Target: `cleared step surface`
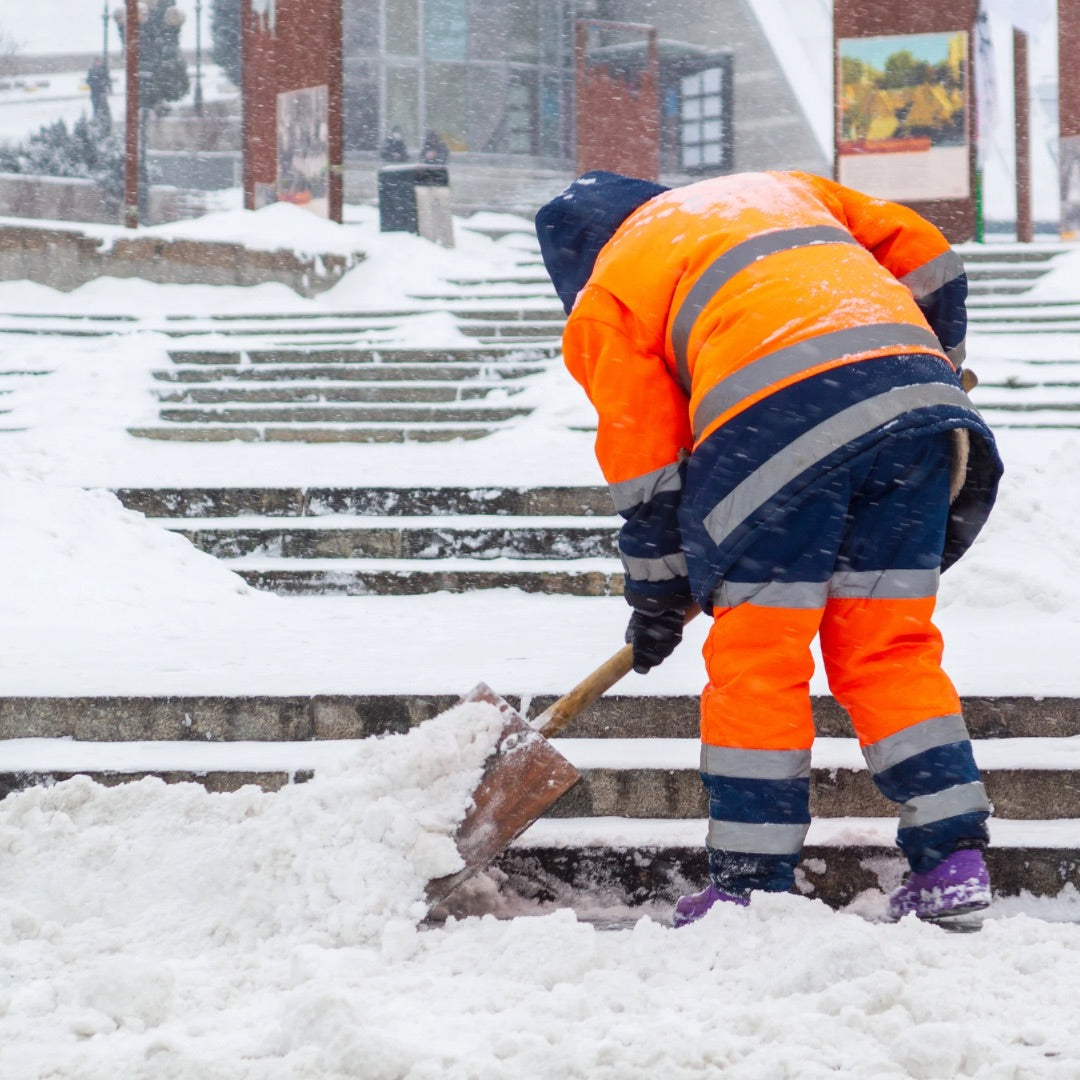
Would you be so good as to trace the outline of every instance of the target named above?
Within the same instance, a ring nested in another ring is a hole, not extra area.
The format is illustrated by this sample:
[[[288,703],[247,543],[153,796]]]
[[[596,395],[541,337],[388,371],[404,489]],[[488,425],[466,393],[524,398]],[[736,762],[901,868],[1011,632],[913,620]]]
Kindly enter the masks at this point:
[[[563,824],[544,819],[537,823],[495,861],[494,868],[502,879],[502,890],[536,902],[591,907],[674,903],[680,895],[703,888],[708,879],[703,821],[672,822],[674,834],[666,841],[652,823],[644,823],[640,833],[631,833],[621,821],[587,839],[584,830],[572,829],[566,836],[546,826]],[[867,891],[886,893],[899,884],[907,865],[893,843],[887,827],[868,828],[861,819],[838,819],[813,824],[796,875],[796,892],[839,908]],[[1055,821],[1044,823],[1022,823],[1028,830],[1010,836],[997,822],[998,841],[992,841],[986,855],[995,896],[1056,896],[1067,886],[1080,887],[1080,821]],[[1058,837],[1056,846],[1029,839],[1038,831]]]

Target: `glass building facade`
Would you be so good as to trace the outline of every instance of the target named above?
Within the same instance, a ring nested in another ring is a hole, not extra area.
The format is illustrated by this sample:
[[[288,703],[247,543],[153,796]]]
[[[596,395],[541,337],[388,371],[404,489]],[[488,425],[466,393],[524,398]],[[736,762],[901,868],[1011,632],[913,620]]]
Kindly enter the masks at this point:
[[[594,14],[599,4],[593,0],[344,0],[345,142],[346,153],[377,152],[390,130],[398,127],[412,156],[416,153],[427,131],[437,131],[452,153],[510,156],[557,163],[570,157],[569,117],[573,75],[572,28],[574,18]]]

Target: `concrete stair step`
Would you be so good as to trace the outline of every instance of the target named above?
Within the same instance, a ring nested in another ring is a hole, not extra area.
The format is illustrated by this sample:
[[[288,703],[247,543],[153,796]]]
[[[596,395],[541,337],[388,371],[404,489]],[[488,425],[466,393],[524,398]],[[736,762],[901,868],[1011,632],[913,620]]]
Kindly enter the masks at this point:
[[[213,746],[182,743],[94,744],[86,748],[73,743],[51,748],[34,739],[31,753],[16,742],[5,747],[5,764],[0,771],[0,793],[82,774],[110,784],[154,775],[171,782],[198,782],[215,791],[235,790],[249,783],[275,791],[286,783],[306,780],[330,763],[347,757],[353,743],[273,744],[267,748],[238,743]],[[626,820],[664,821],[708,818],[708,802],[695,765],[675,770],[624,767],[617,769],[590,768],[580,761],[572,740],[555,740],[555,744],[581,771],[581,780],[546,812],[545,818],[581,821],[616,817]],[[980,763],[996,820],[1041,821],[1052,817],[1080,819],[1080,770],[994,768]],[[866,769],[814,767],[810,787],[810,805],[813,818],[896,818],[898,808],[876,792]],[[697,743],[687,739],[685,757],[696,759]],[[638,755],[653,755],[654,739]],[[987,756],[982,745],[976,745],[976,759]]]
[[[242,441],[247,442],[332,444],[337,443],[432,443],[458,439],[477,440],[491,435],[497,428],[493,426],[477,427],[448,422],[437,428],[404,425],[324,426],[315,424],[278,427],[253,425],[243,426],[224,426],[205,423],[167,427],[139,426],[126,429],[131,436],[161,441],[204,442]]]
[[[465,405],[454,401],[437,408],[422,404],[410,405],[398,403],[366,406],[330,405],[293,405],[278,407],[258,405],[212,408],[187,408],[165,407],[160,409],[160,420],[188,424],[205,424],[227,425],[244,423],[371,424],[438,424],[446,422],[462,424],[495,423],[528,415],[532,409],[479,403]]]
[[[628,740],[557,740],[559,747],[582,772],[582,780],[551,809],[550,816],[580,818],[615,816],[656,819],[706,817],[709,807],[698,775],[698,741],[650,739],[643,748],[628,747]],[[1006,739],[976,742],[975,751],[997,818],[1039,820],[1054,816],[1080,818],[1080,759],[1071,740],[1033,739]],[[896,806],[877,793],[853,739],[835,740],[820,738],[815,745],[811,784],[811,814],[816,817],[896,817]]]
[[[1027,311],[997,310],[991,313],[981,313],[973,321],[983,333],[993,327],[1021,323],[1048,329],[1053,329],[1063,326],[1073,326],[1080,321],[1080,307],[1073,305],[1062,310],[1050,310],[1042,308],[1033,308]]]
[[[544,372],[551,366],[542,360],[528,363],[485,363],[349,364],[330,366],[313,365],[305,367],[271,364],[255,367],[178,367],[153,371],[155,381],[184,384],[234,383],[238,384],[279,382],[361,382],[365,383],[450,382],[466,384],[472,381],[508,382]]]
[[[543,818],[517,839],[492,865],[501,882],[500,891],[536,902],[595,909],[602,903],[614,908],[673,903],[682,894],[702,888],[707,880],[703,821],[635,822],[613,819],[578,822]],[[907,865],[893,843],[893,820],[838,818],[813,822],[796,876],[796,891],[838,908],[848,904],[865,892],[887,893],[899,884]],[[995,897],[1057,896],[1065,886],[1080,887],[1079,820],[1054,820],[1043,822],[991,821],[992,839],[986,855]],[[452,914],[458,901],[451,897],[445,909]]]
[[[358,744],[356,739],[203,742],[190,738],[179,741],[137,739],[117,742],[17,737],[5,741],[2,773],[44,774],[83,772],[139,776],[163,773],[308,776],[345,759]],[[615,738],[557,738],[551,744],[580,770],[583,779],[554,806],[548,816],[579,819],[615,817],[656,820],[703,818],[708,810],[698,771],[697,738]],[[998,819],[1013,820],[1080,819],[1080,748],[1074,738],[1013,738],[973,741],[973,748]],[[811,810],[813,817],[895,817],[896,806],[877,793],[854,738],[819,737],[814,744],[811,780]]]
[[[1036,281],[1050,272],[1051,267],[1048,260],[1044,260],[1038,265],[1023,264],[1018,262],[986,263],[970,266],[966,271],[969,282],[1005,281]]]
[[[562,322],[538,320],[517,323],[501,322],[497,323],[484,320],[463,320],[458,321],[458,329],[465,335],[480,338],[486,342],[517,338],[528,340],[549,340],[555,337],[561,337]]]
[[[498,384],[466,386],[418,383],[388,383],[373,386],[299,385],[283,385],[250,387],[228,386],[188,386],[182,389],[157,391],[158,400],[167,404],[327,404],[335,403],[388,404],[435,404],[477,400],[481,401],[497,391],[502,397],[511,397],[521,393],[524,388]]]
[[[969,284],[968,297],[973,298],[982,298],[1013,295],[1020,296],[1032,290],[1034,284],[1028,283],[1021,284],[996,282],[974,282]]]
[[[114,492],[124,506],[155,518],[226,518],[242,515],[307,517],[341,514],[357,516],[503,515],[518,517],[557,516],[613,516],[614,508],[606,486],[562,487],[445,487],[427,488],[400,487],[324,488],[117,488]]]
[[[461,363],[490,364],[509,361],[517,363],[559,356],[558,344],[545,349],[530,348],[525,350],[511,343],[486,348],[479,346],[451,348],[353,346],[345,348],[298,346],[287,348],[252,348],[241,350],[169,350],[168,355],[172,363],[183,366],[202,365],[217,367],[249,363],[255,365],[273,364],[294,366],[308,364],[333,365],[454,364]]]
[[[515,587],[523,592],[580,596],[617,596],[623,593],[623,575],[618,560],[581,559],[572,561],[450,559],[426,560],[396,560],[388,567],[385,560],[335,559],[248,559],[231,561],[229,566],[251,586],[283,595],[304,596],[325,595],[356,596],[418,595],[436,592],[462,593]]]
[[[358,559],[433,560],[469,558],[484,559],[542,559],[617,558],[617,519],[597,519],[597,524],[583,525],[579,519],[555,519],[463,518],[434,523],[431,518],[403,519],[348,519],[336,516],[298,519],[284,524],[281,518],[201,521],[195,528],[184,519],[157,519],[155,523],[185,537],[197,548],[220,559],[234,559],[245,556],[270,556],[283,559]]]
[[[1017,245],[991,244],[965,244],[959,246],[958,250],[966,266],[990,263],[1048,263],[1064,254],[1068,253],[1068,249],[1059,245],[1049,246],[1025,244]]]
[[[354,739],[404,731],[452,707],[469,688],[461,685],[444,694],[310,695],[278,696],[212,695],[53,697],[0,697],[0,739],[38,738],[106,742],[137,740],[187,741],[199,745],[249,741],[261,743]],[[576,717],[566,731],[566,743],[580,739],[697,739],[699,722],[698,695],[646,696],[611,694],[603,696]],[[963,696],[963,715],[973,738],[981,740],[1073,739],[1080,734],[1080,698],[1059,698]],[[830,695],[812,698],[813,721],[820,737],[844,739],[851,736],[850,720]],[[518,687],[507,685],[493,688],[525,716],[533,719],[554,702],[555,695],[522,695]]]

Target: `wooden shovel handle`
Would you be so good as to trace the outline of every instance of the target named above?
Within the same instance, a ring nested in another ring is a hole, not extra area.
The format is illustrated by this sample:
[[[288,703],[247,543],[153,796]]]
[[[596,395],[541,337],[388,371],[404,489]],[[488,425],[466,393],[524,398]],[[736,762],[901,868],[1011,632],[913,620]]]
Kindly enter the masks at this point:
[[[549,738],[559,734],[572,719],[633,669],[633,648],[628,644],[617,651],[595,670],[532,721],[532,726],[544,736]],[[700,608],[694,605],[687,609],[684,625],[700,614]]]

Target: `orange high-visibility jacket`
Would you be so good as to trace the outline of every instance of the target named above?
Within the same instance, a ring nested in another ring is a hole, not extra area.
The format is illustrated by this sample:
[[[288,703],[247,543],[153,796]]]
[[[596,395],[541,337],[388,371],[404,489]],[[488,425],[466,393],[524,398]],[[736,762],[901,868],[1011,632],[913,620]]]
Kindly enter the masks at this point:
[[[979,435],[977,488],[961,499],[945,562],[966,549],[989,513],[1001,468],[991,434],[960,388],[966,284],[961,260],[938,229],[908,208],[865,195],[810,174],[768,172],[715,178],[654,195],[625,218],[601,249],[568,318],[563,341],[565,362],[598,411],[597,457],[625,524],[620,540],[629,598],[645,606],[686,601],[691,591],[707,608],[724,566],[771,500],[792,497],[815,477],[897,430],[967,428]],[[686,490],[686,460],[692,453],[691,470],[695,490]]]

